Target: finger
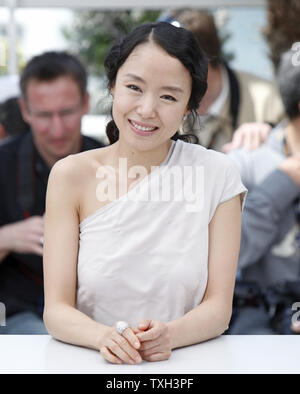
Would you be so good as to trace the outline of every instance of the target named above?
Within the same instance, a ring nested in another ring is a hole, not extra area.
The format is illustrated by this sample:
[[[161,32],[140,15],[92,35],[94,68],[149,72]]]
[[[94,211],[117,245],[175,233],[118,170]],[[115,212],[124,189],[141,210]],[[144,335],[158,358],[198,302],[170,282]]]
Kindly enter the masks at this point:
[[[30,235],[28,241],[29,242],[31,242],[33,244],[42,245],[43,237],[43,235],[40,235],[36,234],[34,235]]]
[[[29,252],[31,252],[35,254],[42,255],[43,253],[43,246],[42,237],[40,237],[36,236],[35,238],[30,241],[31,242],[27,244],[27,249],[28,247]]]
[[[168,353],[158,353],[152,354],[148,356],[145,356],[144,360],[152,362],[159,361],[161,361],[169,359],[171,355],[171,352],[166,352]]]
[[[135,335],[136,334],[137,334],[144,331],[145,330],[140,330],[137,328],[132,328],[132,329]]]
[[[44,220],[42,216],[33,216],[27,219],[25,219],[25,221],[26,223],[31,225],[33,226],[37,226],[42,227],[44,223]]]
[[[140,347],[139,351],[144,351],[150,349],[152,349],[156,347],[161,344],[161,339],[160,337],[155,340],[151,341],[145,341],[141,343],[141,347]]]
[[[144,330],[144,331],[150,328],[151,324],[151,320],[148,319],[144,319],[140,321],[138,325],[138,327],[140,330]]]
[[[134,364],[134,362],[126,352],[120,348],[119,344],[114,341],[111,339],[109,339],[106,344],[106,346],[111,353],[116,356],[121,360],[127,363],[128,364]]]
[[[228,143],[224,145],[223,144],[222,151],[223,153],[227,153],[231,151],[232,149],[232,143]]]
[[[247,150],[251,150],[253,136],[253,132],[249,131],[251,130],[246,130],[243,137],[243,144],[245,149]]]
[[[154,354],[162,352],[162,348],[163,349],[161,345],[156,345],[158,346],[155,346],[151,348],[144,350],[140,351],[141,356],[144,357],[144,356],[146,357],[152,354]]]
[[[24,226],[20,227],[18,232],[18,236],[21,237],[25,238],[26,236],[29,240],[32,239],[39,238],[44,235],[44,231],[43,227],[37,226]]]
[[[119,335],[117,332],[113,337],[113,339],[126,354],[135,362],[140,362],[142,361],[140,356],[137,350],[133,347],[131,345],[123,335]]]
[[[37,226],[33,226],[29,229],[27,230],[29,231],[33,234],[39,235],[40,236],[44,234],[44,226],[40,225],[35,225]]]
[[[291,326],[291,330],[296,333],[299,334],[300,334],[300,322],[296,323],[293,323]]]
[[[30,232],[35,235],[39,236],[43,236],[44,234],[44,227],[36,227],[29,229]]]
[[[256,149],[260,146],[261,142],[260,137],[260,133],[258,132],[254,132],[249,134],[252,134],[250,135],[249,136],[248,147],[248,150],[252,150]]]
[[[244,130],[249,128],[249,123],[245,123],[241,124],[235,131],[234,134],[242,134],[246,131]]]
[[[23,243],[25,242],[19,242],[14,249],[17,252],[21,253],[36,254],[40,256],[44,255],[43,254],[43,246],[39,243],[33,242],[27,243],[29,242]]]
[[[41,256],[43,255],[43,246],[41,245],[33,245],[32,250],[31,250],[33,254],[35,254]]]
[[[244,137],[244,133],[240,131],[238,131],[234,133],[232,143],[231,141],[232,147],[232,149],[241,147],[243,144]]]
[[[140,342],[135,332],[129,327],[130,328],[125,329],[122,334],[122,337],[126,338],[130,345],[137,349],[141,348],[140,347]]]
[[[157,339],[161,334],[161,331],[157,326],[146,331],[138,333],[137,336],[139,338],[140,342],[148,341]]]
[[[104,346],[100,350],[100,352],[104,359],[105,359],[111,363],[113,363],[122,364],[122,360],[121,360],[116,356],[110,352],[108,348]]]

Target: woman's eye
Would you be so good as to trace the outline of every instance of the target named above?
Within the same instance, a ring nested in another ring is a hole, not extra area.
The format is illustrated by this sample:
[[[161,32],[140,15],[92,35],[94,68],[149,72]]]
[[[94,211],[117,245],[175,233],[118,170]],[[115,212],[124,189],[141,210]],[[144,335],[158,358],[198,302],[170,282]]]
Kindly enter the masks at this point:
[[[138,92],[142,90],[137,86],[132,84],[126,86],[128,87],[128,88],[135,91],[139,91]]]
[[[164,95],[163,97],[162,95],[162,98],[169,101],[173,101],[176,102],[177,100],[172,96],[168,95]]]

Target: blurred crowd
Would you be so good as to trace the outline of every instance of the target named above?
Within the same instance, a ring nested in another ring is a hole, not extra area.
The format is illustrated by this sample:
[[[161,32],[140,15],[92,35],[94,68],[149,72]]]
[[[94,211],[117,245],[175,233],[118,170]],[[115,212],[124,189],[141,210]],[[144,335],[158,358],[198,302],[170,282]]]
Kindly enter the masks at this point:
[[[213,15],[208,11],[192,9],[176,9],[163,13],[159,19],[193,31],[209,60],[208,75],[208,89],[200,105],[197,118],[188,116],[182,125],[181,133],[194,133],[203,147],[217,150],[229,155],[239,168],[242,180],[249,191],[243,208],[241,245],[233,304],[233,315],[227,334],[298,334],[300,329],[293,317],[295,311],[294,304],[300,300],[300,71],[300,56],[294,44],[300,40],[300,6],[297,0],[268,0],[268,24],[264,30],[274,68],[274,81],[268,81],[251,74],[233,69],[222,57],[222,46]],[[6,306],[6,319],[13,323],[0,326],[0,334],[29,334],[46,333],[42,320],[43,308],[43,275],[42,264],[43,242],[43,220],[47,182],[51,168],[58,160],[69,155],[104,146],[100,141],[81,135],[81,118],[90,111],[86,69],[76,57],[66,52],[46,52],[28,61],[20,76],[18,97],[14,91],[0,103],[0,301]]]

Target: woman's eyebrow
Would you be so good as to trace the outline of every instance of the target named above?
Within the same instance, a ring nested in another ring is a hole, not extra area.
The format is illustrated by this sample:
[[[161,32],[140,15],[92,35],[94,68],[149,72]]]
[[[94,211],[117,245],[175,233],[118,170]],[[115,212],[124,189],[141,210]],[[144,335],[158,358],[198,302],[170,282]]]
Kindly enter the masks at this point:
[[[145,83],[145,81],[139,76],[135,74],[129,73],[124,76],[125,77],[136,80],[140,82]]]
[[[176,86],[162,86],[161,89],[166,90],[168,90],[174,92],[183,93],[183,91],[180,87]],[[127,77],[143,83],[145,84],[146,82],[145,83],[144,79],[137,75],[135,74],[129,73],[124,76]]]

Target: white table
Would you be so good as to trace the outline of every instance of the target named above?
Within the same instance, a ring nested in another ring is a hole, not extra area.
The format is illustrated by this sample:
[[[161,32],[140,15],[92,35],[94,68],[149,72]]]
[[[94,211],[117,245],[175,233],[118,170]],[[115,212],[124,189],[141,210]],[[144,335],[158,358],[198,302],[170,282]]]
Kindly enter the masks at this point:
[[[245,335],[235,336],[222,336],[200,344],[174,350],[170,359],[162,362],[145,362],[135,365],[113,365],[106,362],[97,351],[66,344],[55,340],[51,336],[39,335],[0,335],[0,373],[63,373],[74,374],[81,373],[120,374],[187,374],[222,373],[300,373],[300,336],[249,336]]]

